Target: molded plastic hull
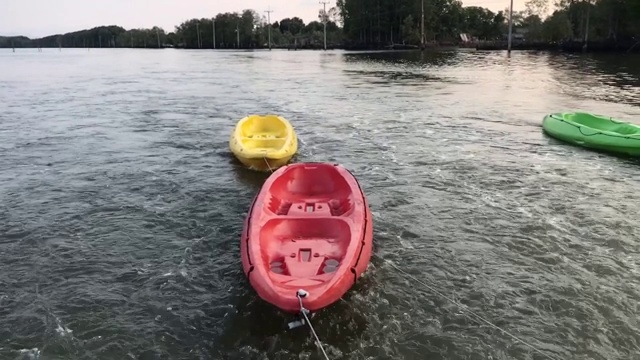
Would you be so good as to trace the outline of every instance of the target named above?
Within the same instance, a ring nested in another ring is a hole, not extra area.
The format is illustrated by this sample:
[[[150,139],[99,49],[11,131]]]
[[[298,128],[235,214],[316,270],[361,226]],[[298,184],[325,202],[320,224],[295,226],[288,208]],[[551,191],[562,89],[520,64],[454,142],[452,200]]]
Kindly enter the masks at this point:
[[[289,156],[282,158],[275,159],[263,158],[245,158],[241,156],[236,156],[237,159],[246,167],[251,170],[259,171],[264,172],[270,171],[274,171],[283,166],[288,164],[292,157],[293,156]]]
[[[365,197],[355,177],[342,166],[322,163],[299,163],[282,167],[269,177],[256,197],[245,220],[241,241],[241,249],[243,270],[253,288],[261,298],[286,312],[297,313],[301,310],[296,293],[300,288],[309,294],[303,300],[304,307],[313,312],[326,307],[339,300],[365,271],[371,258],[373,235],[372,216]]]
[[[630,123],[618,121],[613,119],[586,113],[564,113],[560,114],[550,114],[546,116],[543,121],[543,130],[549,135],[560,140],[585,147],[609,152],[635,156],[640,156],[640,126]]]
[[[244,165],[250,169],[260,171],[272,171],[288,163],[296,153],[298,148],[298,142],[296,133],[289,121],[280,116],[272,115],[261,116],[259,115],[250,115],[238,121],[229,139],[229,148],[236,158]]]

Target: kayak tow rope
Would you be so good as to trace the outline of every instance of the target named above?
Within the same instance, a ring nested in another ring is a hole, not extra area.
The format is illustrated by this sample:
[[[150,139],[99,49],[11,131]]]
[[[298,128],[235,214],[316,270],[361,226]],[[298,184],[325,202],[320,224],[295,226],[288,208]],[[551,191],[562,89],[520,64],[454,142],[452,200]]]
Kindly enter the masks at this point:
[[[330,360],[326,352],[325,351],[323,346],[307,314],[311,312],[303,306],[302,298],[306,297],[309,294],[304,290],[301,289],[296,292],[296,295],[299,301],[300,307],[300,311],[309,327],[314,337],[319,348],[323,354],[326,360]]]
[[[462,309],[466,311],[470,318],[478,322],[482,322],[510,337],[517,342],[519,342],[528,347],[537,353],[548,359],[557,360],[556,358],[545,353],[533,345],[526,342],[515,335],[507,331],[487,320],[478,314],[474,312],[467,306],[445,295],[437,290],[432,286],[403,270],[387,259],[381,259],[401,273],[430,290],[437,295],[443,298]]]
[[[266,155],[266,151],[265,154],[264,153],[263,158],[270,172],[273,173],[273,170],[270,165],[268,161]]]

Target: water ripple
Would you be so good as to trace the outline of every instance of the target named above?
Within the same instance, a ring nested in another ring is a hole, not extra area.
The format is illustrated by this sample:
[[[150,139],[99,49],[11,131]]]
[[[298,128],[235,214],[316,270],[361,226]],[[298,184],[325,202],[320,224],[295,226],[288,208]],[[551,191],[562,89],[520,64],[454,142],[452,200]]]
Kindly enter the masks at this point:
[[[640,354],[637,277],[640,261],[636,220],[640,215],[638,162],[569,146],[544,136],[539,125],[545,113],[574,108],[628,119],[639,114],[637,57],[620,59],[518,52],[509,58],[498,52],[453,51],[433,52],[273,52],[133,51],[122,49],[45,51],[0,52],[0,64],[13,70],[2,74],[0,86],[6,108],[0,115],[0,324],[0,357],[14,359],[65,358],[318,359],[318,351],[307,330],[286,332],[288,317],[261,301],[249,286],[240,268],[238,239],[247,207],[267,176],[243,169],[228,153],[228,135],[237,120],[249,113],[281,113],[292,121],[301,139],[297,161],[340,161],[357,175],[369,199],[375,219],[375,254],[367,273],[340,302],[315,316],[314,325],[332,359],[540,359],[532,350],[493,328],[467,317],[463,310],[400,274],[389,261],[556,359],[630,359]]]

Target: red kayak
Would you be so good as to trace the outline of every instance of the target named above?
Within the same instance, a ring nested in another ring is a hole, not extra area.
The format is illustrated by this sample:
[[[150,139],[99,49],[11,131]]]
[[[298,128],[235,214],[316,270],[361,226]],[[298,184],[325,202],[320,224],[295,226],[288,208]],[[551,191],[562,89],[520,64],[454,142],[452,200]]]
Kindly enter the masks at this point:
[[[254,200],[245,221],[241,242],[241,249],[243,269],[253,287],[262,299],[289,313],[301,313],[301,304],[297,295],[300,289],[305,296],[302,300],[304,308],[312,312],[325,308],[340,299],[351,287],[368,266],[372,251],[372,216],[365,197],[355,177],[346,169],[339,165],[320,163],[297,163],[281,167],[268,178]]]

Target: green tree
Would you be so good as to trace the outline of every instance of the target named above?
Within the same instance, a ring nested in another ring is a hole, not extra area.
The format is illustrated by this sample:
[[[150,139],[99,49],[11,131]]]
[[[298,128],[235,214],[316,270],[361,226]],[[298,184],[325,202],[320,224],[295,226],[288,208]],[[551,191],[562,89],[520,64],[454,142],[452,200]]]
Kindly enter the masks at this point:
[[[545,20],[544,25],[542,31],[543,39],[555,42],[570,39],[572,35],[572,28],[569,17],[568,17],[566,12],[560,11],[555,11],[550,17]]]
[[[502,29],[501,25],[504,18],[501,13],[495,14],[486,8],[471,6],[473,7],[467,7],[463,9],[463,20],[462,29],[466,32],[477,38],[485,40],[492,40],[498,38],[502,35]]]
[[[348,42],[354,44],[364,44],[381,46],[385,44],[401,42],[416,44],[420,43],[422,0],[337,0],[336,7],[340,14],[343,27],[343,33]],[[503,16],[498,17],[487,9],[477,7],[465,8],[459,0],[425,0],[425,36],[426,40],[446,41],[457,40],[462,32],[472,32],[484,38],[498,38],[501,34]]]
[[[419,42],[419,35],[415,27],[415,22],[412,15],[408,15],[403,21],[402,32],[403,38],[406,42],[415,44],[415,43]]]
[[[525,14],[528,16],[532,16],[534,15],[541,19],[545,17],[549,9],[549,0],[527,0],[525,4]]]
[[[304,29],[305,25],[304,21],[297,17],[292,18],[286,18],[281,20],[279,25],[281,33],[289,32],[294,35],[298,34]]]

